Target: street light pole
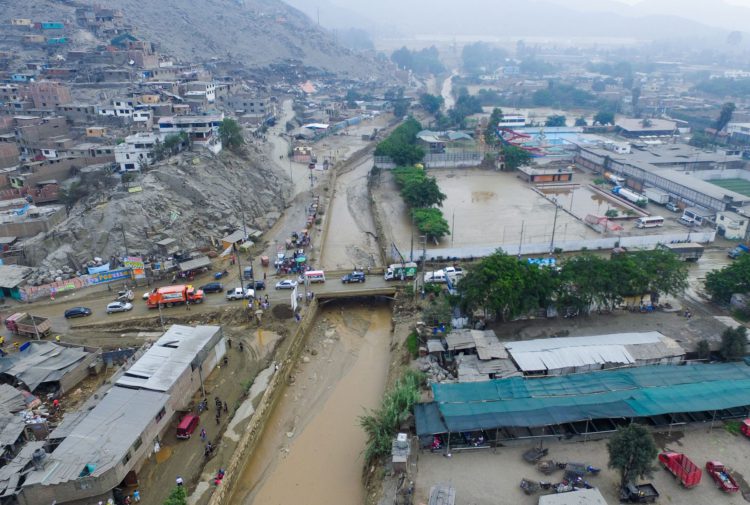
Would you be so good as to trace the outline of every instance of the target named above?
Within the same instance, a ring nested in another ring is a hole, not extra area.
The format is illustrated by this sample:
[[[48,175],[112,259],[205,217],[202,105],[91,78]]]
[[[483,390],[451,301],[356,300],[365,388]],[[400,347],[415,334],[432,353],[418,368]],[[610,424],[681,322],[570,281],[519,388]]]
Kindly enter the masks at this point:
[[[550,257],[553,253],[554,249],[554,244],[555,234],[556,224],[558,213],[559,208],[557,200],[553,200],[555,205],[555,211],[553,223],[553,227],[550,246],[550,252],[549,250]]]

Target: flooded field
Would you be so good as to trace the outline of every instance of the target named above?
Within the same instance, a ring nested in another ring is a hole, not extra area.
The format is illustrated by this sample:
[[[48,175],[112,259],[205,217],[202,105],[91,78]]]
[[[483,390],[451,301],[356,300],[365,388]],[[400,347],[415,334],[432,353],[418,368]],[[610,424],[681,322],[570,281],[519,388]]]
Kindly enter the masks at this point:
[[[364,490],[361,484],[362,458],[365,436],[358,423],[358,417],[368,408],[375,408],[381,399],[388,369],[390,336],[390,310],[387,304],[364,304],[346,303],[322,310],[292,385],[288,387],[272,415],[261,443],[248,460],[231,503],[243,504],[284,505],[297,503],[309,505],[352,504],[364,502]]]
[[[443,205],[443,212],[453,232],[438,245],[428,243],[427,248],[481,245],[497,243],[530,243],[550,241],[555,220],[555,207],[553,203],[531,190],[529,186],[513,174],[473,169],[447,170],[430,170],[430,174],[436,177],[440,188],[448,196]],[[384,212],[394,240],[402,252],[409,251],[412,233],[411,225],[399,197],[383,201]],[[558,211],[554,240],[564,240],[585,237],[595,238],[597,234],[566,212]],[[389,177],[386,173],[383,180],[384,187],[389,188]]]
[[[616,210],[622,214],[626,212],[627,208],[623,205],[619,204],[614,198],[609,198],[595,192],[584,186],[579,186],[572,188],[543,189],[542,192],[552,199],[556,199],[560,206],[581,219],[584,219],[587,215],[604,216],[606,212],[612,209]]]

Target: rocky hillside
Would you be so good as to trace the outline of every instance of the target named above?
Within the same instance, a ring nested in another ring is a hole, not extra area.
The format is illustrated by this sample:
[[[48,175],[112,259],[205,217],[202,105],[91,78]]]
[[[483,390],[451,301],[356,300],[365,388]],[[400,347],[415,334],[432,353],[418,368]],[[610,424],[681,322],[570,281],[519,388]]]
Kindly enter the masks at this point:
[[[156,43],[162,52],[187,62],[229,58],[250,67],[264,67],[270,64],[293,60],[301,62],[305,65],[345,75],[365,77],[378,73],[378,69],[373,62],[337,45],[332,36],[299,11],[279,0],[109,0],[104,3],[98,0],[36,0],[30,1],[0,0],[0,22],[9,24],[11,18],[19,17],[37,20],[65,20],[75,27],[75,6],[97,4],[122,10],[126,22],[133,26],[137,36]],[[72,39],[79,43],[88,41],[93,45],[103,42],[93,39],[86,33],[78,33]]]
[[[154,242],[166,236],[176,239],[184,250],[210,245],[212,238],[218,241],[224,236],[227,228],[240,228],[242,221],[241,212],[244,207],[246,226],[265,230],[281,215],[290,187],[290,181],[273,170],[262,153],[252,152],[241,157],[225,151],[218,156],[202,151],[198,153],[185,153],[151,169],[136,181],[142,191],[128,192],[114,176],[109,189],[102,189],[101,181],[111,176],[101,173],[81,175],[85,185],[99,180],[99,186],[75,205],[68,217],[52,232],[38,236],[28,242],[26,249],[31,264],[59,268],[64,265],[76,267],[88,259],[124,253],[123,229],[129,251],[147,254],[155,249]]]

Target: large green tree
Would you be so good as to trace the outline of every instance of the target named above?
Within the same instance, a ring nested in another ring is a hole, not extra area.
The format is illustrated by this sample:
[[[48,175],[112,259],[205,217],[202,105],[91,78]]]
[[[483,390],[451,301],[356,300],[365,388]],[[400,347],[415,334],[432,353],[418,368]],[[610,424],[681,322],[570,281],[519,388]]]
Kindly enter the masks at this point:
[[[396,182],[400,189],[402,197],[409,207],[416,208],[423,208],[435,206],[441,206],[446,197],[440,190],[435,178],[427,175],[423,169],[412,167],[401,167],[393,171]]]
[[[566,124],[566,117],[563,115],[552,115],[547,117],[545,124],[546,127],[564,127]]]
[[[606,111],[602,110],[602,111],[597,112],[593,119],[593,125],[613,125],[615,121],[615,116],[613,112]]]
[[[187,505],[187,494],[184,486],[175,486],[172,490],[163,505]]]
[[[439,95],[434,95],[426,93],[420,94],[420,103],[424,110],[433,115],[435,115],[439,113],[443,105],[444,101],[443,97]]]
[[[731,264],[719,270],[715,270],[707,273],[705,284],[706,289],[713,301],[722,304],[727,304],[731,301],[731,296],[736,293],[750,293],[750,254],[743,254]]]
[[[231,118],[225,118],[219,127],[219,134],[223,146],[231,150],[236,149],[244,144],[244,139],[241,126],[237,121]]]
[[[504,158],[505,170],[510,171],[515,171],[521,166],[528,164],[532,158],[531,154],[526,150],[520,147],[508,144],[503,146],[502,153]]]
[[[450,226],[439,209],[435,208],[413,208],[412,215],[415,224],[420,233],[424,235],[431,240],[438,240],[443,237],[450,234]]]
[[[718,117],[716,121],[715,127],[714,140],[720,131],[724,129],[731,120],[736,107],[733,102],[728,102],[723,104]]]
[[[747,346],[748,342],[747,333],[747,328],[744,326],[739,326],[735,328],[728,328],[722,333],[721,352],[725,360],[732,361],[740,359],[747,354]]]
[[[497,132],[498,126],[503,117],[502,109],[496,107],[493,110],[489,118],[487,126],[484,133],[485,143],[489,146],[494,146],[498,144],[499,140]]]
[[[550,277],[551,272],[508,255],[501,251],[497,251],[479,262],[469,269],[457,288],[461,297],[460,304],[466,312],[483,311],[485,315],[494,315],[503,320],[509,320],[540,307],[546,307],[553,291],[553,282]]]
[[[378,144],[375,150],[375,156],[389,156],[396,165],[407,166],[420,162],[424,156],[424,151],[421,146],[417,145],[416,135],[422,130],[421,124],[413,118],[409,118],[399,126],[384,140]]]
[[[658,452],[653,436],[648,429],[638,424],[632,424],[624,428],[620,428],[610,439],[607,444],[609,455],[608,467],[620,471],[620,481],[621,487],[637,478],[644,478],[650,475],[653,469],[653,464]]]

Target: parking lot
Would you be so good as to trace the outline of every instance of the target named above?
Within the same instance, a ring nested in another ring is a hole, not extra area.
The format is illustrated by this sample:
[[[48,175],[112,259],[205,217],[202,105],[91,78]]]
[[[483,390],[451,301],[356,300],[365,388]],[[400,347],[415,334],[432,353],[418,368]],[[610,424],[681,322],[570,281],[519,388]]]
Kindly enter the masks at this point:
[[[479,505],[536,505],[539,495],[526,496],[519,486],[522,478],[540,481],[559,482],[563,476],[562,470],[546,477],[532,465],[523,460],[522,453],[535,444],[529,442],[524,446],[498,448],[495,452],[491,449],[455,453],[449,458],[437,453],[423,452],[419,457],[414,503],[427,503],[430,486],[439,483],[448,483],[456,488],[456,503]],[[680,431],[655,436],[660,450],[667,449],[687,454],[702,469],[708,459],[718,459],[731,468],[742,489],[742,493],[726,494],[720,491],[704,470],[701,484],[692,489],[685,489],[663,468],[657,467],[650,479],[660,494],[659,502],[683,505],[740,505],[750,501],[750,489],[744,479],[750,475],[750,439],[728,433],[718,422],[713,430],[708,430],[708,424],[696,426],[684,432]],[[619,503],[618,496],[619,473],[607,468],[608,457],[606,440],[584,442],[544,442],[549,449],[548,458],[558,461],[585,463],[603,469],[599,475],[587,477],[588,482],[599,489],[609,504]]]

